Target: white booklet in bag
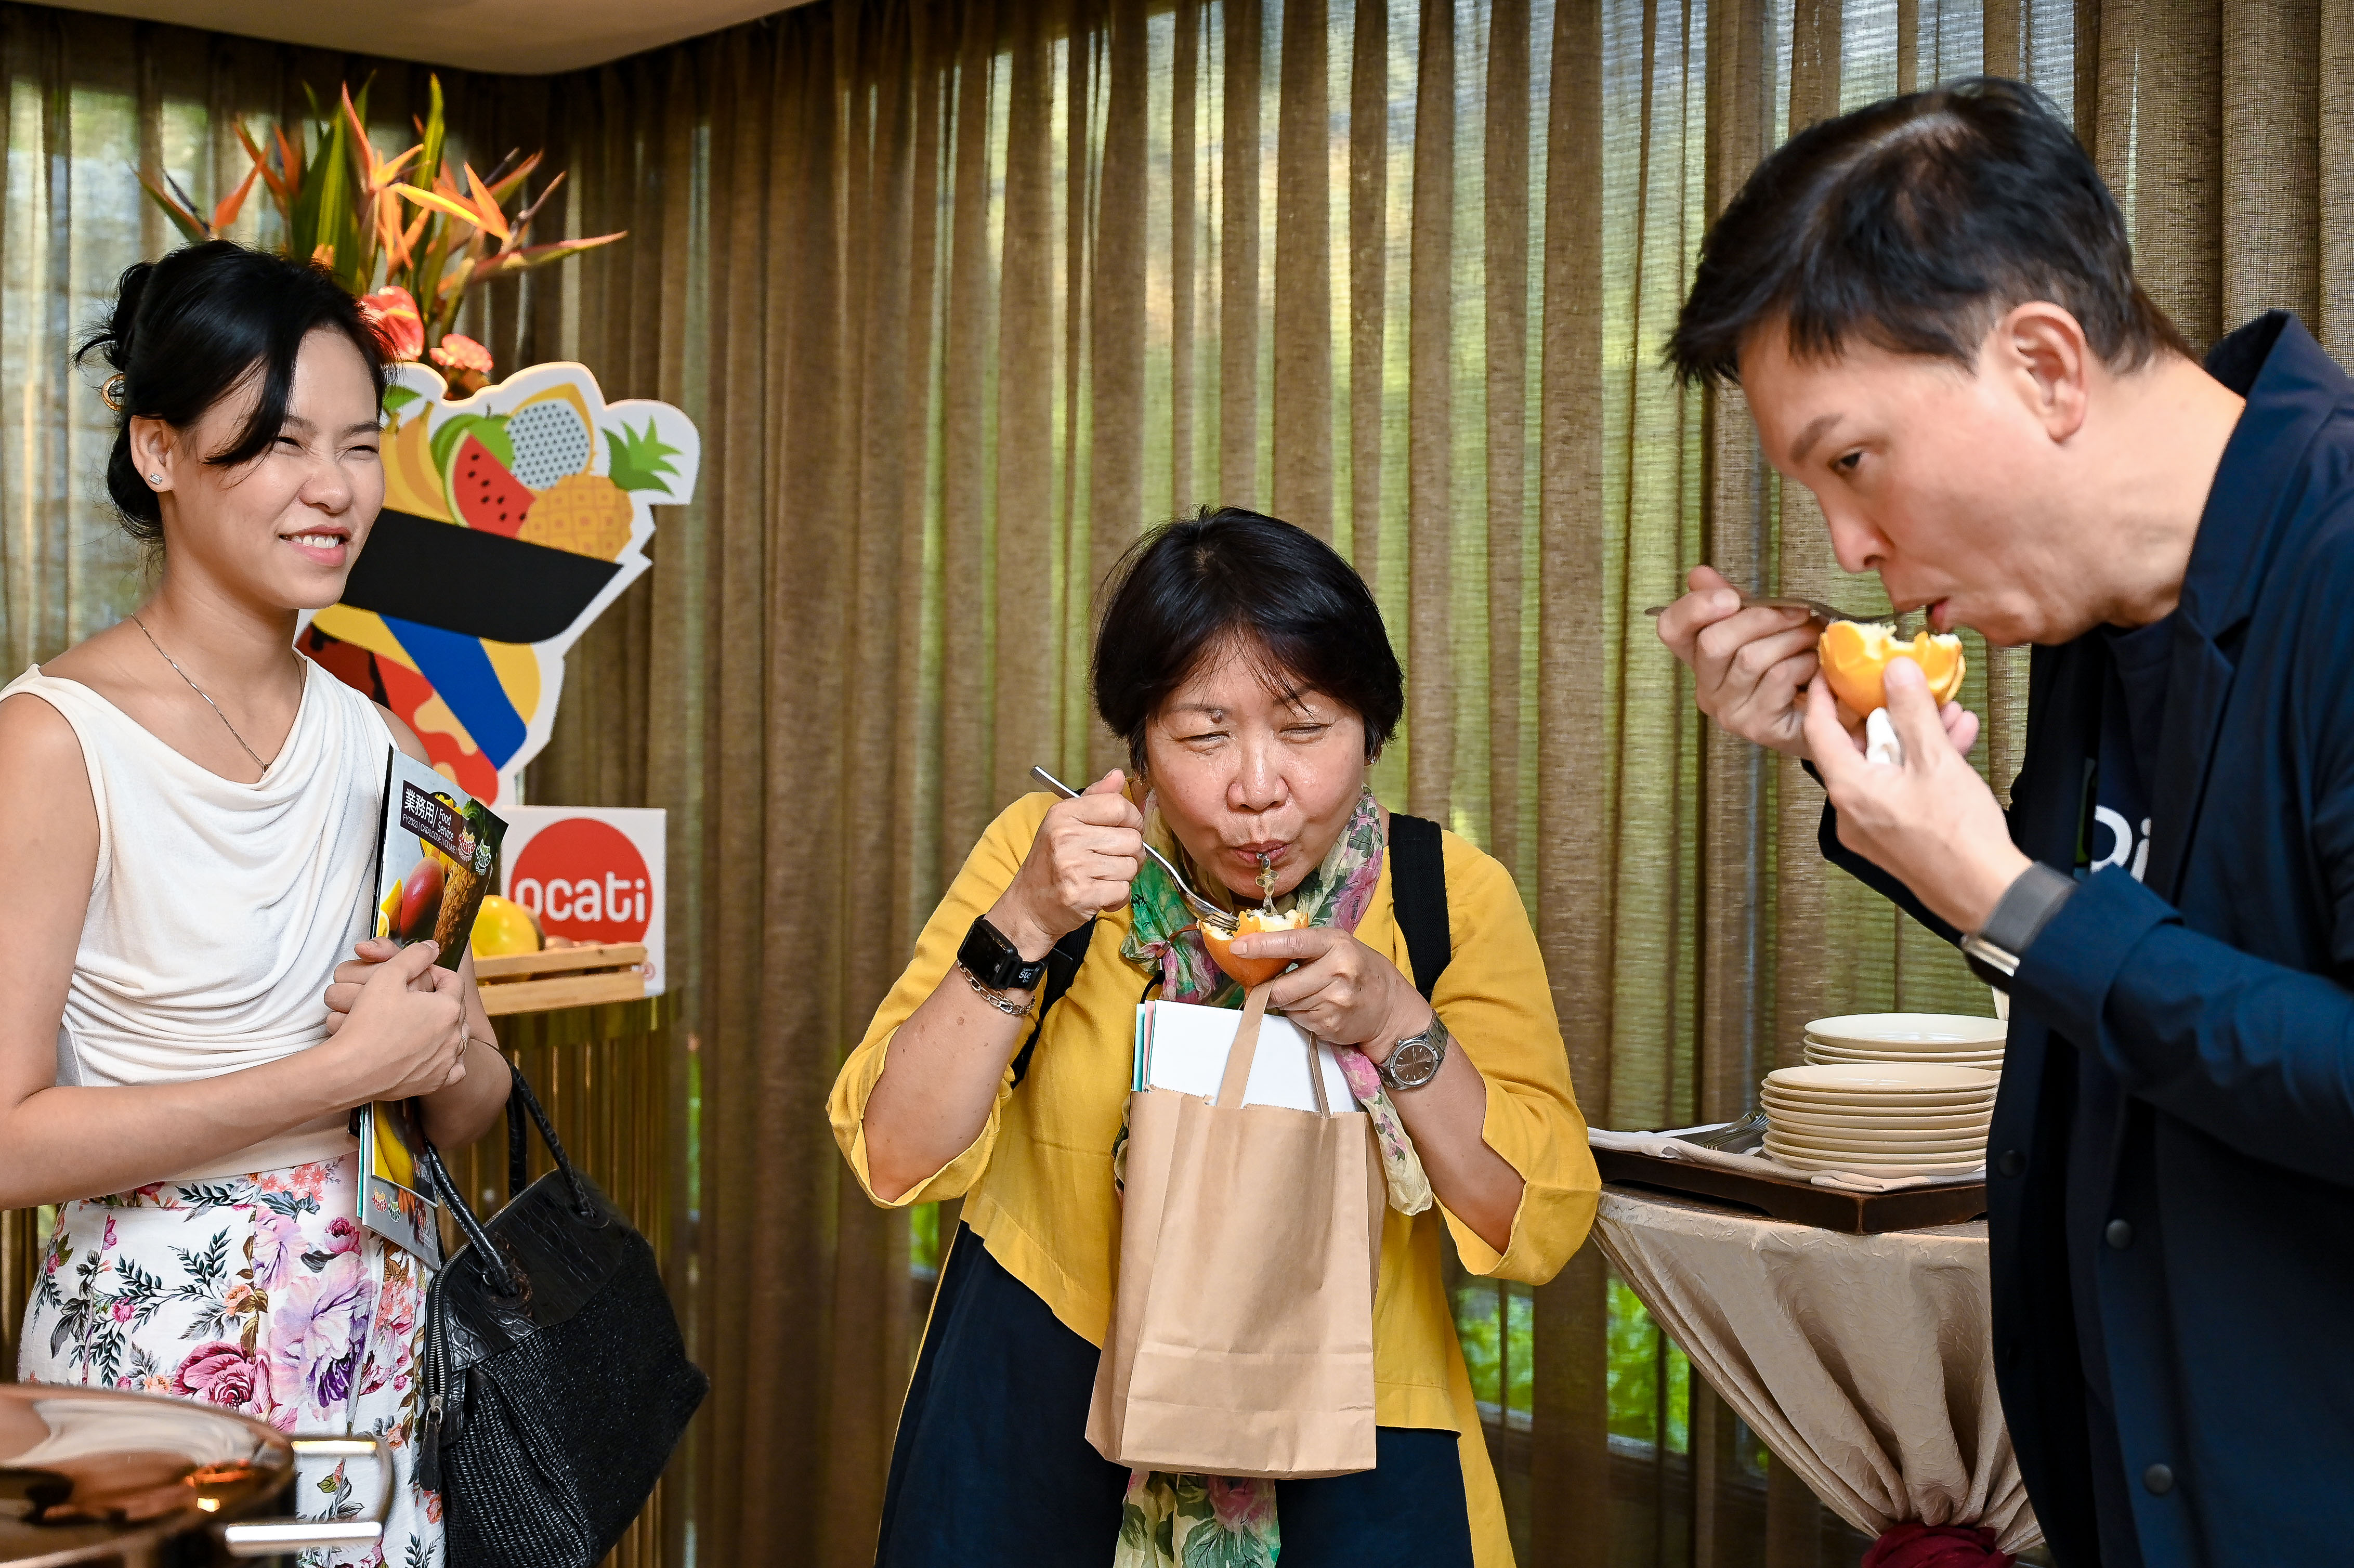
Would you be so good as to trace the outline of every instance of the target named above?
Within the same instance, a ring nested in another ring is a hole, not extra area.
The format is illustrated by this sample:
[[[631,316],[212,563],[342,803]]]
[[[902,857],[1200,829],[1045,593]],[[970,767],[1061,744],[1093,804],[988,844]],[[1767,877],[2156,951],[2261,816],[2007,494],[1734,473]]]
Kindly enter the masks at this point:
[[[1138,1005],[1133,1087],[1168,1089],[1214,1099],[1243,1014],[1237,1010],[1153,1000]],[[1319,1109],[1310,1075],[1311,1038],[1281,1016],[1270,1013],[1264,1019],[1244,1098],[1245,1105],[1268,1105],[1311,1111]],[[1317,1041],[1313,1058],[1324,1083],[1326,1107],[1334,1113],[1356,1108],[1331,1047]]]

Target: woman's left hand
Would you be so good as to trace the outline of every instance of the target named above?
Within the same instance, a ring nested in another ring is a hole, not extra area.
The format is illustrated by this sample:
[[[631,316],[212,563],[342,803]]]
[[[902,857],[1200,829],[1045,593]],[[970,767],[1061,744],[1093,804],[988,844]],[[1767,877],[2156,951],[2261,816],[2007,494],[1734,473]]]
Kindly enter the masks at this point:
[[[1283,958],[1299,966],[1270,981],[1269,1004],[1302,1028],[1327,1042],[1358,1046],[1376,1064],[1384,1061],[1397,1041],[1427,1027],[1433,1011],[1396,967],[1347,932],[1330,927],[1249,934],[1236,938],[1231,948],[1237,958]]]
[[[338,965],[323,999],[329,1011],[325,1024],[331,1036],[347,1021],[366,982],[380,965],[401,951],[399,945],[386,938],[366,938],[355,946],[355,959]],[[433,989],[432,972],[429,969],[419,982],[410,988],[425,991]]]

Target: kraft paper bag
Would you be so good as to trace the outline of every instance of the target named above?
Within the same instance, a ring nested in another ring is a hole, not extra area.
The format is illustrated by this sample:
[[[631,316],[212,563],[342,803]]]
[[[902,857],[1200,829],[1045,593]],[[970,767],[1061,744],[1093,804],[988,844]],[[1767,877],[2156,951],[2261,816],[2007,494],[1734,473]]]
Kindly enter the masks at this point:
[[[1093,1391],[1086,1436],[1107,1458],[1137,1468],[1234,1477],[1310,1478],[1365,1471],[1375,1467],[1373,1304],[1386,1193],[1368,1116],[1352,1107],[1334,1113],[1241,1104],[1267,1001],[1265,985],[1249,993],[1215,1102],[1161,1088],[1131,1095],[1118,1279],[1112,1320]],[[1322,1106],[1321,1073],[1310,1074]]]

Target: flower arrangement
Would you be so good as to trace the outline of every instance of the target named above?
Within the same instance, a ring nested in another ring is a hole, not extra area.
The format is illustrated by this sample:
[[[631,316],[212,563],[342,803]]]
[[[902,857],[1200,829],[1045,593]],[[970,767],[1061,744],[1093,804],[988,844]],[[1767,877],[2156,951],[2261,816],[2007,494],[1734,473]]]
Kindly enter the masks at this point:
[[[357,296],[393,360],[431,360],[455,391],[471,392],[485,385],[494,367],[487,348],[453,330],[465,293],[491,281],[611,243],[625,232],[534,245],[526,243],[532,222],[565,177],[560,172],[525,205],[525,186],[545,155],[509,154],[486,178],[462,161],[454,175],[445,160],[444,101],[437,76],[433,77],[428,115],[413,122],[420,140],[398,156],[383,156],[366,134],[366,87],[355,99],[347,84],[335,109],[322,111],[313,94],[310,126],[271,125],[266,148],[239,124],[237,132],[253,164],[241,184],[206,215],[166,172],[151,168],[138,172],[146,193],[191,242],[218,238],[236,219],[258,180],[264,185],[286,225],[285,254],[314,259]]]

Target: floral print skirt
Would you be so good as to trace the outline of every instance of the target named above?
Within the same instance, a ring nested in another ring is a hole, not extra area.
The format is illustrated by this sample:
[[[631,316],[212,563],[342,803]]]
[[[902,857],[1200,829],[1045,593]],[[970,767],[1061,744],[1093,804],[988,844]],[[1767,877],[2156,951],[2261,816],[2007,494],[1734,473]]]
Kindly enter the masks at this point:
[[[419,1393],[416,1355],[428,1270],[418,1259],[358,1225],[355,1154],[332,1161],[185,1183],[159,1183],[62,1206],[27,1312],[18,1370],[20,1382],[164,1393],[228,1406],[296,1435],[376,1435],[389,1446],[395,1472],[383,1545],[365,1550],[305,1552],[304,1568],[442,1568],[440,1500],[414,1483]],[[298,1468],[297,1511],[309,1518],[356,1517],[371,1507],[382,1481],[369,1461],[320,1461]]]

